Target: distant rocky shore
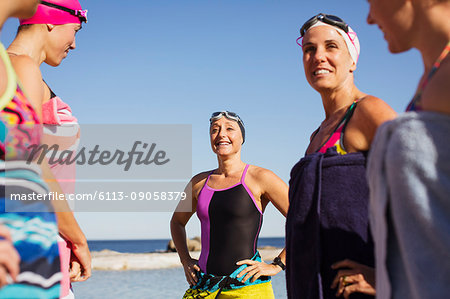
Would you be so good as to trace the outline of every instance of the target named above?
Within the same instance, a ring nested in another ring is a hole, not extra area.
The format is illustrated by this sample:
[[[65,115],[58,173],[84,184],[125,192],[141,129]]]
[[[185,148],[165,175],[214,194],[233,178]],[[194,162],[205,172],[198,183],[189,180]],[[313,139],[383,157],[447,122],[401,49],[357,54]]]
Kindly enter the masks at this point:
[[[108,250],[103,250],[98,252],[92,252],[92,266],[93,270],[106,270],[110,271],[131,270],[148,270],[181,267],[181,264],[177,253],[172,252],[154,253],[124,253]],[[264,261],[271,261],[280,253],[281,248],[268,247],[263,248],[258,248]],[[198,259],[201,251],[192,251],[191,255],[194,259]]]

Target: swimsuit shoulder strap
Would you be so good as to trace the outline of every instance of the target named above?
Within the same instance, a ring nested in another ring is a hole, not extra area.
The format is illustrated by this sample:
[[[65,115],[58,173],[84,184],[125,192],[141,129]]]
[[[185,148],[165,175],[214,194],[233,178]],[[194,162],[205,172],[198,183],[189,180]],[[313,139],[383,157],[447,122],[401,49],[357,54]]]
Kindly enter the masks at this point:
[[[214,172],[214,170],[213,170],[208,174],[207,179],[204,185],[208,185],[207,184],[209,181],[210,177]]]
[[[316,152],[320,152],[325,153],[327,149],[336,145],[337,142],[342,143],[343,137],[343,131],[344,131],[347,124],[353,114],[354,110],[359,99],[355,100],[347,110],[344,116],[338,124],[330,136],[327,140]]]
[[[351,106],[346,114],[345,120],[340,129],[339,144],[343,152],[344,150],[345,154],[347,152],[344,145],[344,138],[345,130],[349,122],[349,121],[353,115],[356,108],[357,104],[359,101],[359,99],[355,101],[354,102]]]
[[[245,185],[245,182],[244,184],[246,174],[249,167],[249,165],[248,163],[245,167],[241,177],[241,184]]]
[[[434,75],[439,68],[442,62],[446,57],[450,51],[450,41],[449,41],[444,49],[439,56],[431,69],[429,73],[417,90],[413,98],[409,104],[406,110],[407,111],[421,111],[420,100],[423,92],[430,80]]]
[[[320,129],[320,125],[312,134],[311,138],[309,139],[312,141],[318,133]]]
[[[359,98],[358,100],[355,100],[349,108],[345,115],[343,120],[341,124],[342,128],[342,133],[344,132],[347,125],[349,121],[353,115],[358,102],[359,102]]]
[[[54,98],[55,96],[56,98],[56,95],[44,79],[43,81],[48,88],[50,92],[50,99]]]
[[[198,192],[198,197],[199,199],[203,191],[207,185],[209,181],[211,174],[213,174],[214,170],[212,170],[209,174],[206,180],[199,193]]]

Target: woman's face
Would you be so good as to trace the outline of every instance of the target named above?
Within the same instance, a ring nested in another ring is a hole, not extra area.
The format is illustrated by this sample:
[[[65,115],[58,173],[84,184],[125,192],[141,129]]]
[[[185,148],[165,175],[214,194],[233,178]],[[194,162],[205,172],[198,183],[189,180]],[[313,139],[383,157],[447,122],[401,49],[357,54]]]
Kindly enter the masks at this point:
[[[226,117],[223,117],[213,123],[210,127],[210,139],[211,145],[213,152],[220,156],[224,156],[237,153],[240,151],[243,140],[240,128],[237,122],[232,120],[227,119]]]
[[[411,1],[403,0],[369,0],[370,8],[367,18],[367,23],[372,24],[377,24],[380,29],[384,34],[384,38],[388,43],[389,50],[393,53],[399,53],[410,49],[413,38],[412,34],[414,31],[413,25],[414,15],[413,9]]]
[[[76,48],[76,44],[75,39],[76,34],[81,28],[81,24],[65,24],[61,25],[47,25],[50,26],[48,41],[46,44],[46,58],[45,62],[52,66],[57,66],[61,63],[63,59],[67,57],[69,50],[72,50]]]
[[[357,68],[351,57],[345,42],[343,38],[336,30],[329,26],[319,26],[309,29],[304,36],[302,45],[303,55],[303,62],[305,73],[307,80],[312,87],[318,91],[325,90],[332,90],[337,88],[352,78],[351,73]]]

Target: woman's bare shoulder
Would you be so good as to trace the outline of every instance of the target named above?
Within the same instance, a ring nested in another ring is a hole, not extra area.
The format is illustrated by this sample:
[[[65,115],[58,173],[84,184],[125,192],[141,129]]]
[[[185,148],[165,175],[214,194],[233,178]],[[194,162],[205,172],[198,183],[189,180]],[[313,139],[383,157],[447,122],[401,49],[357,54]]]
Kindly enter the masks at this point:
[[[274,181],[272,180],[280,180],[280,178],[272,171],[268,169],[261,167],[253,165],[250,165],[248,170],[248,174],[250,175],[252,179],[261,183],[269,183]]]
[[[196,174],[194,177],[193,176],[190,182],[192,186],[192,190],[194,191],[198,191],[202,188],[205,183],[208,176],[212,171],[213,170],[207,171]]]
[[[38,77],[38,79],[42,79],[42,76],[39,67],[33,60],[30,56],[26,55],[10,55],[10,59],[16,73],[17,73],[20,79],[23,75],[28,77],[30,76],[35,78]]]
[[[10,58],[13,67],[23,88],[28,99],[31,103],[39,116],[41,117],[42,105],[44,98],[44,84],[41,73],[39,67],[32,59],[32,58],[26,55],[11,55]]]
[[[377,127],[386,121],[396,118],[397,114],[386,102],[379,98],[371,95],[368,95],[358,102],[358,107],[355,111],[355,115],[367,123],[367,122],[371,123],[376,127]]]

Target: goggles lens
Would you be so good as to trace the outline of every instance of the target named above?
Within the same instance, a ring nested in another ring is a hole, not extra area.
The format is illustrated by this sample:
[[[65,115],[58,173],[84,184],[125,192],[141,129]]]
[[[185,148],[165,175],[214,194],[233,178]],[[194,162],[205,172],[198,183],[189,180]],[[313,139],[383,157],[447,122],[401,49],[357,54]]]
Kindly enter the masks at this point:
[[[75,12],[75,16],[76,16],[81,20],[79,21],[83,22],[87,23],[88,21],[87,16],[88,10],[78,10],[76,11]]]
[[[229,119],[232,120],[233,120],[243,125],[243,121],[240,118],[236,113],[227,111],[223,111],[219,112],[216,112],[212,113],[210,120],[210,124],[211,123],[223,117],[224,116]]]

